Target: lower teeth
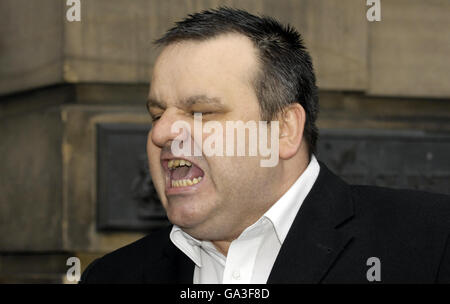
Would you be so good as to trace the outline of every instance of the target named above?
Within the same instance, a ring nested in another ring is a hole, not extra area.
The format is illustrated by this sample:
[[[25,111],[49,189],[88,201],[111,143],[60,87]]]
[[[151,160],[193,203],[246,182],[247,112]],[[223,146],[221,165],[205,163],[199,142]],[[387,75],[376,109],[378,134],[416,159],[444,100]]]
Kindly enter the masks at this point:
[[[192,179],[193,180],[189,179],[177,180],[172,180],[172,187],[184,187],[193,185],[199,183],[202,179],[201,175],[200,177]]]

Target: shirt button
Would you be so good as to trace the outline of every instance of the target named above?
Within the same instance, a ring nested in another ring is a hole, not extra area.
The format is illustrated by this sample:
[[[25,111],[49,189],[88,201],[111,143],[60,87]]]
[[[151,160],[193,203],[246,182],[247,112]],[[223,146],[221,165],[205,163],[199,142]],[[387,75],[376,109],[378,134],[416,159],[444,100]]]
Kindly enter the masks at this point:
[[[239,270],[235,270],[232,275],[235,280],[239,280],[240,278],[240,272]]]

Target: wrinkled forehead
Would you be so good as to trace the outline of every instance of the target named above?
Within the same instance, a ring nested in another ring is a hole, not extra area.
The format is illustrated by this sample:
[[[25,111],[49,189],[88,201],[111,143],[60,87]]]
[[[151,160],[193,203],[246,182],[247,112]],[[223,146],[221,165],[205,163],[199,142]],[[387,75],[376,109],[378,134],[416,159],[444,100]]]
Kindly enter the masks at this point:
[[[215,94],[221,91],[227,91],[231,87],[237,90],[244,86],[248,88],[252,87],[253,81],[259,70],[257,51],[250,39],[240,34],[228,33],[203,41],[187,40],[173,43],[163,48],[155,63],[152,75],[150,97],[158,99],[167,99],[182,98],[186,95]]]

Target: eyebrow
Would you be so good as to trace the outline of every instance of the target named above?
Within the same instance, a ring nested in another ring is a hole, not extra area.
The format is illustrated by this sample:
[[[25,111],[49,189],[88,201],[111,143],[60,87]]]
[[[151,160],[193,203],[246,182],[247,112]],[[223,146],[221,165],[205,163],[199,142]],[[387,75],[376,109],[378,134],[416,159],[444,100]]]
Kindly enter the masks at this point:
[[[221,102],[220,98],[214,97],[209,97],[205,95],[195,95],[190,97],[189,97],[181,102],[180,104],[188,107],[193,105],[196,104],[210,104],[223,106],[222,102]]]
[[[148,112],[150,109],[150,107],[157,107],[163,109],[166,107],[166,104],[155,99],[149,97],[147,101],[146,105]]]
[[[219,97],[209,97],[205,95],[195,95],[187,98],[177,103],[180,107],[189,107],[195,104],[211,104],[217,106],[224,106]],[[149,97],[146,105],[148,110],[152,107],[157,107],[161,109],[165,109],[167,107],[166,103]]]

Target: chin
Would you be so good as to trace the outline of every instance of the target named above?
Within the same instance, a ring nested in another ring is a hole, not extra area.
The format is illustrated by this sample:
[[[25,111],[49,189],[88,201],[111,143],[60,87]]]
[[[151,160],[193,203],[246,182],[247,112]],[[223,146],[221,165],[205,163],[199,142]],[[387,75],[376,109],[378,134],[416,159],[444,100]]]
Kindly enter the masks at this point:
[[[192,211],[192,209],[185,208],[185,206],[181,206],[181,208],[170,206],[170,203],[169,204],[170,207],[167,210],[167,214],[168,218],[171,223],[180,227],[184,229],[193,229],[205,220],[205,216]]]

